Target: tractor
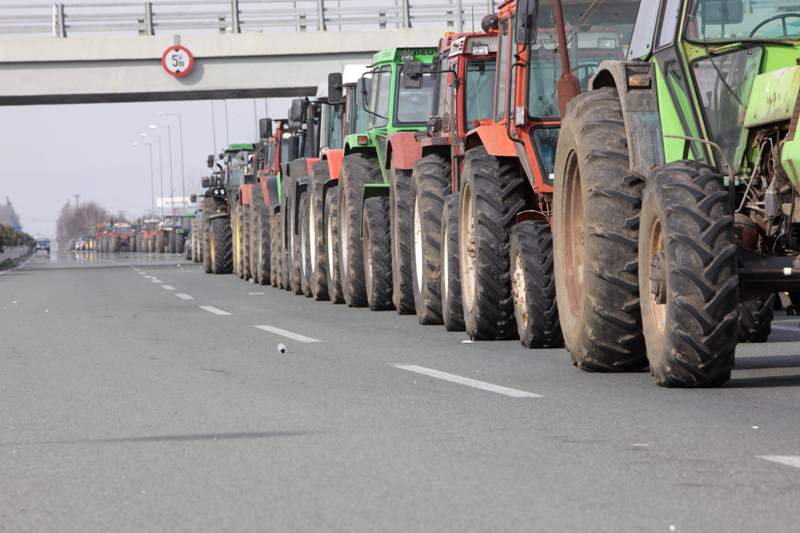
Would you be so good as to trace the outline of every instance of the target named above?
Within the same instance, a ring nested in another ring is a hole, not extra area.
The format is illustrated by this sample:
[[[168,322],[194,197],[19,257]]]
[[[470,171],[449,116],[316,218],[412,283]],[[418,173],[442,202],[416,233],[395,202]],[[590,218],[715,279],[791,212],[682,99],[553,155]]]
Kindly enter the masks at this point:
[[[530,51],[555,29],[561,76],[556,85],[562,120],[554,167],[555,187],[552,205],[555,285],[564,340],[576,367],[596,371],[634,371],[648,368],[659,385],[684,387],[719,386],[730,379],[737,342],[767,338],[775,293],[800,288],[800,212],[797,125],[800,114],[800,12],[781,2],[744,2],[740,0],[689,0],[580,2],[519,0],[515,40]],[[575,30],[588,27],[617,34],[617,43],[608,42],[620,55],[586,67],[589,80],[573,74],[585,66],[579,52],[574,54]]]
[[[373,310],[394,309],[403,314],[415,312],[411,282],[410,251],[410,206],[413,202],[411,173],[414,161],[419,158],[415,132],[424,131],[433,95],[432,64],[437,55],[437,48],[391,48],[377,52],[367,72],[357,84],[355,101],[368,113],[365,130],[357,129],[345,137],[340,176],[336,184],[338,190],[337,213],[338,234],[333,236],[339,251],[339,273],[343,299],[351,307],[369,306]],[[402,273],[393,277],[392,270]]]
[[[130,224],[126,222],[112,222],[108,231],[108,251],[112,253],[123,252],[129,252],[131,248],[131,244],[132,228]]]

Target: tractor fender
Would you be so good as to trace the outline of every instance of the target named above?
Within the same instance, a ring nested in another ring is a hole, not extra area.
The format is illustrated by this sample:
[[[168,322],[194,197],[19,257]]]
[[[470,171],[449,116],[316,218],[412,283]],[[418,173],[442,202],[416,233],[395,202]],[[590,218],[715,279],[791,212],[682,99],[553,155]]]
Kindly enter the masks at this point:
[[[261,191],[261,195],[263,206],[267,207],[269,204],[270,192],[268,186],[268,176],[262,176],[259,181],[257,185]]]
[[[280,177],[277,175],[269,176],[266,181],[266,186],[265,203],[271,208],[274,213],[276,211],[280,204],[280,199],[279,190],[280,186],[279,181]]]
[[[240,184],[239,195],[240,203],[243,205],[248,206],[251,204],[254,184]]]
[[[607,60],[600,64],[596,73],[590,81],[590,90],[606,87],[615,87],[619,96],[626,130],[631,170],[636,173],[645,176],[652,170],[663,165],[665,160],[663,136],[658,108],[655,66],[651,63],[631,62],[616,60]],[[646,87],[630,87],[628,81],[635,75]]]
[[[344,149],[328,149],[325,155],[325,159],[328,166],[329,178],[335,180],[339,178],[341,173],[341,169],[344,157]]]
[[[387,168],[402,170],[411,170],[417,160],[421,158],[421,145],[416,136],[416,132],[397,132],[389,137],[388,142],[386,162]]]
[[[517,152],[513,143],[508,135],[505,124],[499,123],[489,123],[480,125],[469,133],[465,141],[465,151],[480,145],[484,146],[486,150],[490,155],[498,157],[517,157]]]
[[[373,197],[384,197],[388,198],[390,195],[390,185],[387,183],[369,183],[364,186],[362,193],[361,204],[362,208],[359,212],[359,233],[363,238],[363,225],[361,217],[366,200]]]

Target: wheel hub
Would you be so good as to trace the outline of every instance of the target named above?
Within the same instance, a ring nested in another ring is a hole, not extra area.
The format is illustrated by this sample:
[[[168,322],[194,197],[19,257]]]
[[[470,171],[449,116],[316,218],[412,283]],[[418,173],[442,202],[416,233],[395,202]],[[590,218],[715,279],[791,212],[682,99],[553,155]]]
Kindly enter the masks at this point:
[[[650,276],[649,274],[651,292],[655,302],[660,305],[666,304],[667,297],[666,280],[664,269],[665,258],[664,254],[664,250],[660,250],[656,254],[652,256],[650,264]]]

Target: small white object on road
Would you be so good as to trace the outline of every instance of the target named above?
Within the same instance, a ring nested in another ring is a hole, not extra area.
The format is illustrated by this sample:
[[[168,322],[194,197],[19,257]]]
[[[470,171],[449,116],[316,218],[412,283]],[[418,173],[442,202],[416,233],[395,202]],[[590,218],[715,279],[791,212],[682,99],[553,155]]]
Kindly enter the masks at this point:
[[[175,288],[173,286],[169,285],[161,285],[162,288],[170,291],[175,290]]]
[[[226,316],[231,315],[231,313],[215,307],[206,305],[202,305],[198,307],[209,312],[216,315],[222,316]]]
[[[194,300],[194,297],[191,296],[185,293],[176,293],[175,296],[183,300]]]
[[[790,466],[797,468],[800,468],[800,456],[755,456],[758,458],[777,463]]]
[[[752,429],[759,429],[759,426],[755,425],[754,426],[753,424]]]
[[[277,346],[276,346],[279,353],[284,354],[287,352],[287,349],[284,343],[278,343]]]
[[[463,344],[470,344],[474,343],[474,341],[470,339],[464,339],[460,342]]]
[[[266,293],[262,292],[248,292],[248,295],[263,295]]]
[[[254,325],[253,327],[272,333],[286,337],[297,341],[307,343],[315,343],[322,342],[321,340],[309,337],[283,329],[268,325]]]
[[[398,364],[392,365],[397,368],[429,376],[435,378],[479,389],[515,398],[542,398],[542,395],[493,384],[437,370],[416,365]]]
[[[160,284],[162,283],[162,281],[155,278],[152,279],[153,283]]]

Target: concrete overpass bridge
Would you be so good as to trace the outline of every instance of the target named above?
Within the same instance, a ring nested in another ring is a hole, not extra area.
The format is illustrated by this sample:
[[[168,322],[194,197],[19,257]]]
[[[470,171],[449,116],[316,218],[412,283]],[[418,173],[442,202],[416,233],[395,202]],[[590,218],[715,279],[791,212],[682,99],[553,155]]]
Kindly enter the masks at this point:
[[[115,3],[106,2],[77,1],[70,4],[29,2],[0,5],[0,105],[18,105],[296,96],[313,94],[328,72],[339,70],[346,63],[366,63],[380,47],[433,46],[444,31],[479,29],[481,17],[494,9],[493,0],[170,0],[147,2],[120,1]],[[168,74],[162,64],[162,54],[176,43],[186,47],[194,57],[194,68],[182,78]]]

